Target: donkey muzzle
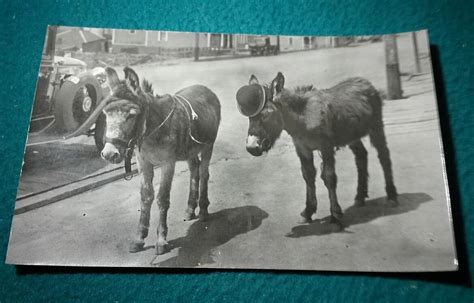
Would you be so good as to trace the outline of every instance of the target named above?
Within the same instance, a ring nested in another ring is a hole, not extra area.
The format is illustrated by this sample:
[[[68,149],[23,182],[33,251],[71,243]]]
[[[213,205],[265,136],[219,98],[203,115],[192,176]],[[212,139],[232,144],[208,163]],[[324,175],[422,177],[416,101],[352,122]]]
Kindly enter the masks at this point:
[[[246,148],[249,153],[254,156],[258,156],[262,155],[263,151],[262,144],[261,145],[259,138],[256,136],[250,135],[247,137],[246,144]]]
[[[101,152],[101,156],[103,159],[115,164],[119,163],[123,160],[123,156],[121,155],[119,150],[112,144],[107,142]]]

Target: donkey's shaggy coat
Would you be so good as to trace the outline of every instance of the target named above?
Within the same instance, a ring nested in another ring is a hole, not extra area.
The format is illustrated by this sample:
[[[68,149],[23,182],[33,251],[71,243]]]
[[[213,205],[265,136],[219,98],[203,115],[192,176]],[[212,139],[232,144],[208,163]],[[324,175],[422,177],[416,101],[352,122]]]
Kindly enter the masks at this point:
[[[113,92],[110,102],[104,109],[107,124],[106,143],[102,152],[103,159],[119,164],[133,148],[136,142],[136,157],[141,177],[141,206],[137,237],[131,244],[130,251],[135,252],[143,249],[149,228],[151,206],[154,199],[153,179],[155,166],[161,167],[161,178],[159,191],[157,196],[159,212],[158,239],[156,246],[157,255],[167,252],[167,214],[170,204],[170,190],[177,161],[187,161],[190,171],[190,186],[188,204],[185,219],[190,220],[195,218],[195,210],[199,204],[199,217],[205,219],[208,215],[208,194],[209,164],[221,117],[219,100],[211,90],[201,85],[190,86],[179,91],[173,96],[169,95],[160,96],[154,95],[151,84],[144,79],[140,88],[138,75],[131,68],[124,68],[125,80],[120,81],[114,69],[107,68],[108,80]]]
[[[354,154],[358,173],[358,187],[355,199],[356,205],[363,205],[368,192],[367,183],[368,176],[367,163],[367,152],[360,139],[369,134],[372,145],[376,148],[384,173],[389,205],[397,205],[397,192],[393,182],[391,162],[385,136],[382,115],[382,101],[377,90],[367,80],[360,78],[352,78],[344,81],[331,88],[319,90],[310,85],[297,88],[293,90],[284,89],[284,76],[279,72],[277,76],[273,81],[270,86],[260,85],[256,77],[252,75],[248,86],[241,87],[237,95],[239,106],[243,106],[252,102],[265,102],[264,106],[260,113],[249,118],[249,126],[247,144],[247,149],[253,156],[258,156],[272,147],[284,129],[292,137],[301,165],[302,172],[306,183],[306,207],[301,214],[305,222],[310,222],[312,214],[316,213],[317,205],[315,190],[315,181],[316,171],[313,161],[313,150],[319,150],[322,158],[321,176],[328,190],[331,207],[331,221],[341,227],[342,211],[337,199],[336,191],[337,177],[335,171],[335,160],[334,155],[337,148],[348,145]],[[252,95],[239,92],[254,89],[257,85],[265,90],[265,100],[239,100],[239,96]]]

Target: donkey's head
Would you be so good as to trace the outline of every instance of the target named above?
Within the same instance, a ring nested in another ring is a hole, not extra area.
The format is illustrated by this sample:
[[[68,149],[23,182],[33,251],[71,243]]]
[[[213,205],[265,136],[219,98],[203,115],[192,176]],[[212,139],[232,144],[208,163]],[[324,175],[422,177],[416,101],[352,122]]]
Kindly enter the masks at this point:
[[[145,129],[144,112],[145,97],[140,88],[138,75],[130,68],[126,67],[124,70],[125,76],[125,80],[120,81],[115,70],[111,68],[106,69],[108,82],[112,89],[112,95],[102,111],[106,117],[106,142],[101,153],[102,158],[113,163],[119,163],[133,151],[133,147],[137,140],[143,133]]]
[[[246,148],[249,153],[255,156],[259,156],[271,149],[283,130],[283,121],[277,100],[278,96],[282,90],[284,85],[284,78],[283,74],[279,72],[274,80],[272,81],[270,86],[266,85],[261,85],[255,76],[251,75],[248,85],[241,87],[237,92],[236,97],[239,111],[245,116],[249,117],[249,123],[248,136],[246,142]]]

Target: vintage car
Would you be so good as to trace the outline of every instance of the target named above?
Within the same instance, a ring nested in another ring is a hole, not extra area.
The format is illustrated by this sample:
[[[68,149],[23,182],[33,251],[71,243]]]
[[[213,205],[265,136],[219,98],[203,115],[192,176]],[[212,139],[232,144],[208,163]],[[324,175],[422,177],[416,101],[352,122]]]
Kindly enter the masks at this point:
[[[277,55],[279,52],[279,48],[277,40],[276,42],[277,37],[264,36],[260,36],[262,37],[255,37],[252,43],[249,44],[249,47],[251,56],[260,56]]]
[[[110,89],[107,83],[105,69],[100,66],[88,71],[86,64],[80,60],[68,57],[54,56],[54,45],[55,29],[50,27],[43,54],[38,79],[30,126],[30,133],[27,145],[34,145],[67,139],[76,136],[83,135],[94,136],[96,145],[99,150],[103,148],[105,125],[105,117],[101,115],[94,121],[88,120],[94,110],[105,97],[110,94]]]

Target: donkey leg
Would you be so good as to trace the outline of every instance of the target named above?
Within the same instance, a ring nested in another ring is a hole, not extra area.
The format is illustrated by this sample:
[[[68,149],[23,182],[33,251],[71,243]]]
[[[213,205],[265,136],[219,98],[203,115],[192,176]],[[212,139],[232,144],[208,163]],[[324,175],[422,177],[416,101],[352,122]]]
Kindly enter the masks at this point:
[[[370,138],[372,145],[376,148],[378,155],[379,160],[381,164],[383,170],[385,181],[387,197],[387,206],[394,207],[398,205],[397,192],[393,179],[392,166],[389,149],[388,150],[385,134],[382,126],[376,130],[373,130],[370,134]]]
[[[358,180],[357,193],[355,197],[355,206],[365,206],[365,200],[368,196],[368,168],[367,151],[364,146],[360,139],[349,146],[353,153],[354,153],[358,176]]]
[[[295,144],[296,148],[297,154],[300,160],[302,174],[306,184],[306,207],[301,213],[302,220],[301,223],[308,223],[312,221],[311,217],[317,210],[317,200],[315,190],[316,190],[315,185],[316,169],[314,165],[314,161],[313,152],[303,147],[301,147]]]
[[[199,197],[199,209],[200,207],[199,215],[200,220],[207,220],[209,216],[208,207],[210,203],[208,197],[208,183],[210,174],[209,173],[209,167],[210,161],[212,154],[213,149],[213,145],[209,145],[204,148],[201,153],[201,161],[199,169],[200,187],[199,192],[200,190]]]
[[[164,165],[161,169],[161,181],[158,196],[159,220],[157,232],[158,236],[158,240],[156,246],[156,254],[162,254],[166,253],[168,248],[166,239],[168,230],[167,223],[167,214],[170,204],[170,192],[175,169],[175,162],[171,162]]]
[[[140,191],[141,195],[140,212],[140,216],[137,233],[136,239],[131,242],[129,249],[130,252],[137,252],[143,250],[144,245],[145,243],[144,239],[148,236],[149,225],[150,219],[150,209],[154,199],[153,179],[154,173],[153,166],[149,163],[137,157],[140,170],[141,174],[141,186]]]
[[[190,186],[189,191],[188,206],[185,215],[185,221],[192,220],[196,218],[195,214],[195,210],[197,206],[199,193],[199,171],[200,161],[197,155],[194,157],[188,160],[188,164],[190,171]]]
[[[335,163],[334,150],[331,146],[330,148],[325,148],[321,151],[322,155],[322,159],[321,168],[322,171],[321,176],[328,190],[330,203],[331,219],[331,224],[335,224],[338,230],[342,229],[342,225],[340,221],[342,219],[343,215],[341,208],[338,202],[336,191],[337,183],[337,176],[335,170]]]

